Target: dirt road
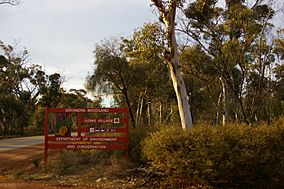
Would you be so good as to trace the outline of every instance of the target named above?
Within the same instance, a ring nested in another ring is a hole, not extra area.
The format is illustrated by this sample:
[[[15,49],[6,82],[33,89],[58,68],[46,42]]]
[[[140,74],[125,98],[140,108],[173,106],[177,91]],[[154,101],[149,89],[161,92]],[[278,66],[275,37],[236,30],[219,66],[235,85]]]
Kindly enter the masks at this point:
[[[20,182],[19,181],[15,181],[4,176],[7,172],[32,165],[32,159],[37,157],[38,158],[42,156],[43,152],[43,136],[36,136],[34,137],[25,137],[8,139],[4,139],[0,140],[0,174],[1,172],[0,181],[0,188],[6,189],[35,188],[40,188],[33,184]]]
[[[28,147],[17,148],[9,150],[6,150],[0,151],[0,173],[4,174],[5,172],[6,171],[10,169],[22,168],[28,164],[31,165],[32,163],[32,159],[35,158],[41,158],[41,157],[43,154],[43,144],[39,145],[36,145]]]
[[[9,177],[7,177],[8,173],[12,171],[17,172],[17,169],[27,169],[33,165],[33,160],[38,159],[43,159],[44,146],[43,141],[44,143],[44,136],[35,136],[33,137],[25,137],[9,139],[4,139],[0,140],[0,189],[60,189],[75,189],[74,187],[63,187],[49,186],[39,183],[31,183],[13,179]],[[87,189],[83,187],[76,187],[76,189]]]
[[[28,147],[35,145],[42,144],[44,143],[44,136],[33,136],[29,137],[22,137],[16,138],[4,139],[0,140],[0,152],[19,148]]]
[[[0,171],[3,173],[7,169],[15,168],[19,167],[23,167],[26,162],[37,156],[41,156],[43,152],[43,147],[44,137],[42,136],[33,136],[31,137],[25,137],[6,139],[0,140]]]

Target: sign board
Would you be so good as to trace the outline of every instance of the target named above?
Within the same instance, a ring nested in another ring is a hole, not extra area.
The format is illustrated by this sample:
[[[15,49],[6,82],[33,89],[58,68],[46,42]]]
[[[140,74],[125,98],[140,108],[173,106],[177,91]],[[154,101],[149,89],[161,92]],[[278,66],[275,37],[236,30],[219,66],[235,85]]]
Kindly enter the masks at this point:
[[[125,158],[128,159],[128,132],[129,128],[128,115],[128,108],[46,108],[45,113],[45,162],[47,162],[48,156],[48,150],[53,149],[62,149],[85,150],[121,150],[125,151]],[[77,132],[71,132],[75,128]]]

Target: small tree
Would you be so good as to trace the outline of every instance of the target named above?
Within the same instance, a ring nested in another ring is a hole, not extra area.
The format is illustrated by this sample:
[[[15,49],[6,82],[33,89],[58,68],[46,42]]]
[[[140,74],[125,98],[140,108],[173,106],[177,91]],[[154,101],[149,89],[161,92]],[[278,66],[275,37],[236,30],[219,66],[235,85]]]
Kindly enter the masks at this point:
[[[91,76],[90,74],[87,78],[86,88],[90,91],[97,92],[102,92],[106,94],[115,94],[114,97],[119,97],[123,99],[129,109],[132,126],[135,127],[135,120],[133,114],[129,97],[129,89],[131,85],[134,80],[135,72],[129,65],[129,63],[120,48],[120,44],[114,40],[106,41],[99,45],[97,45],[95,51],[94,51],[96,59],[94,63],[95,67],[94,71]]]

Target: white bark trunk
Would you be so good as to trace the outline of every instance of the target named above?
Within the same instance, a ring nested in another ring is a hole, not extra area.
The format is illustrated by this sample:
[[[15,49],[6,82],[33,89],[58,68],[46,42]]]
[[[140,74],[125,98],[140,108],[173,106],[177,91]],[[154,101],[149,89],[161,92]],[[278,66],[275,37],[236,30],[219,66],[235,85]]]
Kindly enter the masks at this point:
[[[144,99],[142,95],[141,101],[139,113],[138,124],[141,125],[142,119],[142,115],[143,107]]]
[[[181,74],[180,67],[179,58],[179,54],[177,48],[176,38],[175,33],[175,20],[176,6],[172,5],[169,9],[169,11],[164,17],[164,21],[166,28],[168,36],[169,44],[170,59],[168,59],[168,64],[174,89],[176,94],[178,105],[179,112],[181,123],[183,129],[190,128],[194,127],[193,126],[190,110],[189,108],[188,97],[184,81]],[[175,3],[173,2],[169,1],[171,2],[169,3]]]
[[[187,97],[187,93],[180,69],[179,58],[177,47],[175,32],[175,17],[176,13],[177,1],[175,0],[170,0],[166,3],[161,0],[151,0],[158,9],[161,17],[165,25],[167,35],[168,43],[168,49],[169,53],[167,59],[173,85],[176,95],[177,99],[180,118],[181,124],[183,129],[192,128],[193,126],[189,105]]]
[[[136,120],[135,118],[136,127],[140,126],[139,125],[138,122],[139,124],[139,116],[140,104],[142,96],[142,92],[140,92],[140,93],[137,106],[136,113]]]
[[[188,99],[187,98],[187,94],[184,82],[180,72],[176,67],[176,65],[172,64],[170,65],[169,65],[171,76],[172,81],[173,85],[176,95],[178,103],[178,106],[181,123],[183,129],[190,128],[192,128],[193,127],[191,115],[189,107]]]
[[[159,105],[159,123],[162,124],[162,106],[163,108],[162,103],[160,100]]]
[[[227,100],[228,96],[227,91],[227,84],[226,80],[222,77],[221,79],[223,94],[223,113],[222,118],[223,116],[222,123],[223,126],[228,125],[228,115]]]
[[[167,122],[171,122],[172,121],[172,117],[173,109],[171,103],[170,105],[170,111],[168,115],[167,113],[167,116],[165,120]]]
[[[216,113],[216,124],[219,124],[219,113],[221,109],[220,106],[222,98],[222,94],[224,93],[220,92],[218,99],[217,105],[218,109]]]

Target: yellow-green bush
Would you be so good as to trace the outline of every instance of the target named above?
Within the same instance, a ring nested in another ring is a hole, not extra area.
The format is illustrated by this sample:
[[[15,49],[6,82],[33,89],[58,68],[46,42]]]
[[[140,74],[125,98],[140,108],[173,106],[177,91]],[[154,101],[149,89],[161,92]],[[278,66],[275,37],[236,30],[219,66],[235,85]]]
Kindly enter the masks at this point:
[[[167,181],[176,184],[184,183],[188,184],[192,182],[200,181],[214,185],[220,184],[220,183],[235,187],[243,188],[247,187],[252,188],[264,188],[268,187],[275,188],[282,188],[284,185],[283,177],[284,179],[284,123],[279,121],[272,126],[264,126],[254,127],[242,125],[231,125],[226,127],[220,126],[197,126],[193,129],[185,131],[176,127],[169,127],[157,132],[153,133],[144,140],[142,152],[154,171],[164,174]]]
[[[129,142],[128,146],[129,160],[136,163],[143,163],[144,161],[144,160],[141,155],[141,151],[142,147],[141,148],[141,143],[145,138],[150,131],[155,129],[156,128],[144,127],[140,127],[133,129],[132,127],[129,132]]]

